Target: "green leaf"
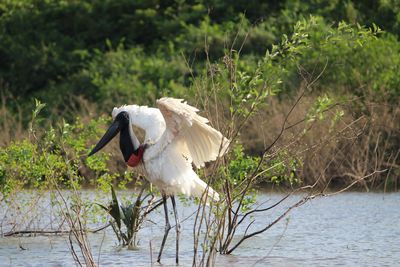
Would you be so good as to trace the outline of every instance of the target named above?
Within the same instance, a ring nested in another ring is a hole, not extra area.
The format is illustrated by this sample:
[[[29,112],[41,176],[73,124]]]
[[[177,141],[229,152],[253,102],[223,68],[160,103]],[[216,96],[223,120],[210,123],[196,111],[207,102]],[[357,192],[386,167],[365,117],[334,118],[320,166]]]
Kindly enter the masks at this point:
[[[120,206],[114,189],[112,185],[111,187],[112,198],[112,202],[110,206],[111,208],[109,212],[116,222],[118,226],[118,228],[121,228],[121,217]]]

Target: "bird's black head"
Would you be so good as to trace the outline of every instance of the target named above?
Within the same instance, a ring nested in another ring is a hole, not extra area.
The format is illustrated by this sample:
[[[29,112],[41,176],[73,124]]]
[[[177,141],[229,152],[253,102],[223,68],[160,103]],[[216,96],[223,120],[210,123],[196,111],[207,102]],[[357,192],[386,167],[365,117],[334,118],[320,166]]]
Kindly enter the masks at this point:
[[[123,112],[118,113],[113,122],[104,135],[93,149],[88,156],[90,156],[96,153],[100,150],[106,145],[120,132],[120,149],[123,155],[126,162],[128,161],[130,157],[136,150],[132,141],[130,134],[130,128],[129,130],[130,124],[129,113],[125,111],[121,111]]]
[[[118,121],[120,125],[121,131],[124,128],[129,127],[129,113],[125,111],[121,111],[123,112],[118,113],[114,120],[114,121]]]

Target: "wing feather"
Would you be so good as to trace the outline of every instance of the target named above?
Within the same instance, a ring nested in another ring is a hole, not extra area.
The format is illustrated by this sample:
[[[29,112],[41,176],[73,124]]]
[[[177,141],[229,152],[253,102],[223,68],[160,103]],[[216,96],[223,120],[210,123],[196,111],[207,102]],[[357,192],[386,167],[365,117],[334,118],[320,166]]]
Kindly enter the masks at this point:
[[[167,98],[162,98],[157,101],[157,105],[165,120],[166,124],[166,130],[161,138],[165,140],[161,143],[168,144],[174,141],[184,141],[186,144],[185,151],[182,151],[183,154],[191,158],[196,167],[202,167],[206,162],[214,160],[218,157],[226,153],[229,145],[229,140],[224,137],[220,132],[210,126],[207,119],[197,114],[198,109],[189,105],[181,99]]]

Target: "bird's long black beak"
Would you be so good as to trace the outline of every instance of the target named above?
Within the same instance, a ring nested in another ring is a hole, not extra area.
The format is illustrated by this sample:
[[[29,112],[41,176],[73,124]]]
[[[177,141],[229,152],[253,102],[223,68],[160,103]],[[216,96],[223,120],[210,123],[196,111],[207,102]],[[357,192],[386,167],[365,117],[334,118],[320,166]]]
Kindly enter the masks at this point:
[[[100,150],[112,140],[120,131],[120,121],[118,120],[114,120],[114,121],[108,129],[107,131],[101,139],[88,155],[88,157],[96,153]]]

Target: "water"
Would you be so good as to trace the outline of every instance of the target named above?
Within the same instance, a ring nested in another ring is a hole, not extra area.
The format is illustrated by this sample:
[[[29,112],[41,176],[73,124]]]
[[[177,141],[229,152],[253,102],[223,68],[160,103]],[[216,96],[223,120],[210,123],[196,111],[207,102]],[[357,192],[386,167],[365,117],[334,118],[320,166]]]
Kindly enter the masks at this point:
[[[231,255],[217,255],[217,266],[333,266],[337,265],[354,266],[400,266],[400,194],[354,193],[344,193],[332,197],[315,199],[292,211],[289,216],[264,233],[247,240]],[[140,247],[136,250],[129,250],[119,247],[111,229],[94,234],[89,235],[90,242],[95,260],[102,266],[151,266],[151,257],[155,262],[163,233],[164,225],[163,215],[160,210],[150,215],[151,222],[147,222],[139,234]],[[0,239],[0,266],[70,266],[75,265],[68,246],[68,236],[4,237]],[[182,225],[180,261],[182,266],[190,266],[193,258],[193,243],[192,234],[194,217],[190,216]],[[254,223],[251,229],[258,229],[275,219],[280,213],[301,196],[295,196],[280,208],[268,213],[256,214]],[[174,229],[171,230],[162,259],[164,266],[173,266],[175,259],[175,242]],[[194,206],[179,206],[178,211],[182,219],[193,214]],[[271,204],[283,196],[276,194],[263,194],[258,197],[260,202],[268,200]],[[150,243],[153,253],[150,257]],[[170,222],[175,221],[170,216]]]

